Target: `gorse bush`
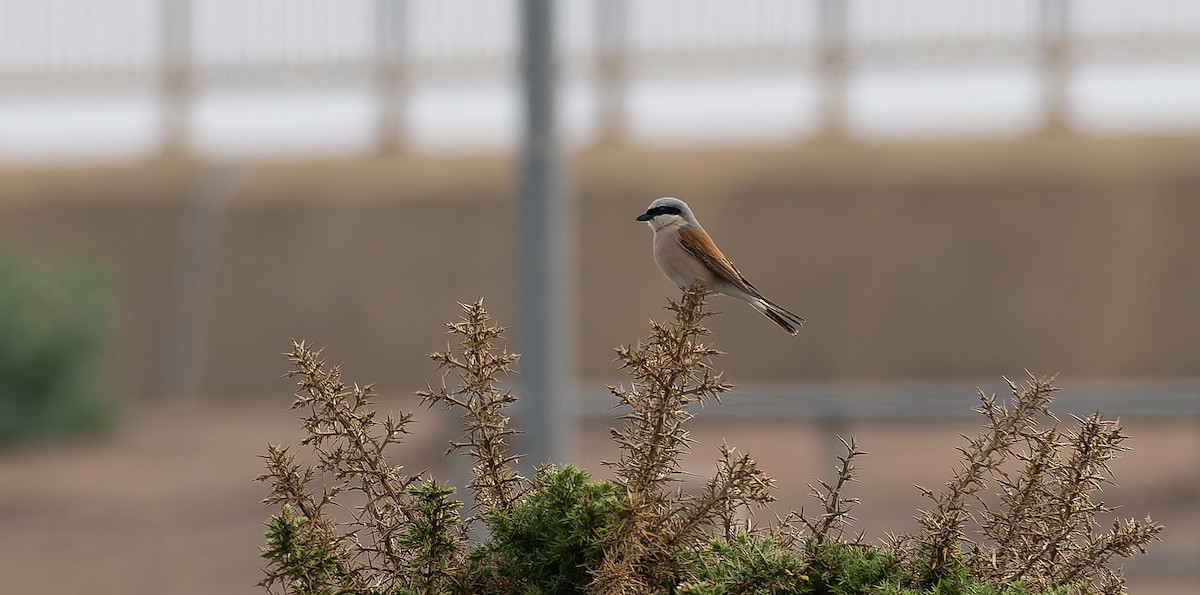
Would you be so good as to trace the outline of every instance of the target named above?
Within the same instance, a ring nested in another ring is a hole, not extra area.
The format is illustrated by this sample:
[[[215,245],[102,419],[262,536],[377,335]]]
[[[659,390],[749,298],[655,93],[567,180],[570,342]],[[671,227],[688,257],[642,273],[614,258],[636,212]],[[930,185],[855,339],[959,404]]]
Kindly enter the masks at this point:
[[[78,263],[40,263],[17,259],[5,252],[0,252],[0,446],[106,430],[112,422],[112,411],[99,390],[100,357],[108,337],[110,314],[108,281],[96,267]]]
[[[991,595],[1121,593],[1125,582],[1109,561],[1141,552],[1163,529],[1151,521],[1117,520],[1108,531],[1099,531],[1099,518],[1114,509],[1093,498],[1110,476],[1107,464],[1123,450],[1121,427],[1095,413],[1066,429],[1048,409],[1055,389],[1050,380],[1031,377],[1025,385],[1010,384],[1012,399],[1007,404],[981,393],[985,430],[961,448],[962,464],[942,488],[923,490],[931,505],[917,517],[922,530],[872,545],[847,530],[856,499],[845,497],[844,487],[855,480],[856,459],[865,455],[854,440],[846,441],[833,478],[812,487],[819,513],[792,513],[760,527],[747,520],[773,500],[772,481],[750,456],[724,444],[713,475],[693,494],[683,492],[680,459],[691,447],[686,427],[692,405],[717,400],[732,388],[711,365],[718,351],[706,341],[704,295],[691,290],[667,307],[674,315],[668,323],[653,322],[647,339],[616,351],[632,382],[610,389],[624,411],[611,433],[621,455],[607,464],[614,480],[594,480],[584,469],[546,465],[530,479],[517,474],[509,438],[516,433],[505,412],[518,398],[499,386],[518,356],[499,346],[503,329],[492,323],[481,302],[463,305],[463,318],[447,326],[459,339],[457,349],[431,354],[444,373],[440,383],[419,393],[427,405],[459,410],[464,420],[464,440],[454,445],[474,461],[469,488],[477,508],[465,511],[454,489],[391,463],[412,422],[410,413],[378,417],[372,387],[348,384],[305,343],[294,343],[290,357],[299,388],[292,408],[302,410],[304,464],[290,447],[269,446],[263,480],[271,487],[265,502],[279,510],[267,521],[264,588],[295,594],[621,593],[738,594],[746,593]],[[467,537],[474,522],[482,522],[487,536],[477,543]]]

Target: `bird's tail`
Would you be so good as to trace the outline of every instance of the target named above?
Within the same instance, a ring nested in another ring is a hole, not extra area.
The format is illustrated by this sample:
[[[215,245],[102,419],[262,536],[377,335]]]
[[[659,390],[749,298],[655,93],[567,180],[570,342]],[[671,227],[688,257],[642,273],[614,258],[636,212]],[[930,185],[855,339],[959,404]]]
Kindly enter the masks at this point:
[[[791,335],[797,335],[799,327],[803,326],[804,319],[797,315],[763,297],[760,296],[750,302],[752,306],[785,330]]]

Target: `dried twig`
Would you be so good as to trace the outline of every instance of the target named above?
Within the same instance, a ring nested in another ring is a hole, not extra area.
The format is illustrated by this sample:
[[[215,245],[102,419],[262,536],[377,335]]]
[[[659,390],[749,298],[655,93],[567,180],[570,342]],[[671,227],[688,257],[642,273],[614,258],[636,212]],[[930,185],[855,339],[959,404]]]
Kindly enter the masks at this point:
[[[450,333],[461,336],[458,354],[450,350],[432,353],[430,357],[444,370],[441,386],[436,390],[431,387],[417,393],[427,405],[442,404],[446,409],[460,408],[465,424],[465,442],[453,443],[452,449],[466,449],[475,461],[470,486],[479,496],[478,506],[509,510],[520,493],[524,479],[513,470],[513,464],[518,461],[519,455],[511,454],[508,438],[519,433],[509,426],[510,418],[503,412],[518,399],[509,391],[499,388],[499,376],[513,373],[512,365],[520,356],[492,343],[501,338],[504,328],[490,323],[490,318],[481,299],[472,304],[460,304],[465,313],[459,322],[447,324]],[[452,374],[458,377],[458,385],[452,389],[445,380]]]
[[[701,340],[709,334],[702,321],[711,313],[705,310],[704,289],[693,286],[679,301],[668,304],[675,320],[667,324],[652,321],[649,339],[617,350],[618,358],[634,379],[629,387],[609,387],[621,406],[629,407],[621,426],[610,431],[621,450],[620,460],[606,463],[629,494],[631,512],[612,529],[607,541],[610,553],[594,574],[593,593],[640,593],[661,591],[678,572],[679,551],[707,540],[706,528],[719,523],[730,530],[736,510],[751,504],[762,505],[773,499],[768,491],[773,481],[759,470],[755,461],[724,446],[716,477],[708,481],[697,497],[686,497],[671,487],[681,479],[680,458],[692,445],[684,424],[693,417],[688,406],[719,400],[721,395],[732,388],[710,365],[711,358],[721,353]]]
[[[861,499],[846,496],[845,491],[848,484],[857,482],[855,474],[855,459],[868,453],[859,449],[853,436],[848,442],[839,435],[838,439],[846,450],[846,454],[838,457],[838,465],[836,471],[836,479],[832,485],[818,478],[819,488],[810,484],[811,495],[821,503],[823,512],[817,519],[808,519],[801,510],[797,519],[804,524],[818,543],[823,542],[831,538],[836,541],[842,541],[849,521],[855,520],[850,514],[855,505],[859,503]],[[863,536],[859,535],[854,542],[860,542]]]

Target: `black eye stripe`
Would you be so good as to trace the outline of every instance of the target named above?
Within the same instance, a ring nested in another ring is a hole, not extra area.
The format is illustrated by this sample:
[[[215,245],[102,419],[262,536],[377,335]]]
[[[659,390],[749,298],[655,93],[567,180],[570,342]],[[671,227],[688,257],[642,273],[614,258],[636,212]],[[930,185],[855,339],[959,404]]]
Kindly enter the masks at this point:
[[[650,209],[647,213],[650,217],[654,217],[665,214],[676,215],[681,215],[681,211],[678,207],[670,206],[660,206]]]

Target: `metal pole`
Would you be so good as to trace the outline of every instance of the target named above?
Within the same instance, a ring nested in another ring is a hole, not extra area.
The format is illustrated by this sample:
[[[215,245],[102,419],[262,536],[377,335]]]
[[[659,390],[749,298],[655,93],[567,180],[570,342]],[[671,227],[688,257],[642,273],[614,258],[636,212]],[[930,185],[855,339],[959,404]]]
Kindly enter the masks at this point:
[[[1068,109],[1067,84],[1067,56],[1069,9],[1068,0],[1043,0],[1040,4],[1040,63],[1043,109],[1044,120],[1041,133],[1051,135],[1066,132],[1069,127],[1067,113]]]
[[[846,138],[845,118],[847,66],[847,44],[848,16],[845,0],[820,0],[817,4],[818,42],[817,55],[819,125],[818,137],[823,140],[842,140]]]
[[[521,188],[519,212],[522,353],[521,372],[525,384],[526,442],[530,462],[535,466],[551,461],[561,464],[570,459],[570,440],[576,425],[575,348],[575,250],[574,207],[565,185],[557,128],[553,0],[521,0],[522,33],[521,72],[524,82],[524,134],[521,161]]]
[[[154,389],[158,398],[168,401],[183,402],[193,401],[201,380],[201,363],[204,357],[206,334],[218,272],[217,267],[227,206],[249,172],[244,166],[236,163],[213,163],[199,170],[196,184],[187,198],[180,229],[175,262],[171,275],[157,381]]]
[[[406,12],[405,0],[375,0],[376,29],[376,90],[379,113],[377,121],[378,131],[377,149],[381,153],[393,152],[402,148],[404,137],[402,129],[403,103],[405,98],[403,74],[403,54]]]
[[[162,69],[161,92],[162,153],[166,155],[175,155],[185,153],[188,147],[188,127],[189,95],[191,91],[191,58],[190,54],[191,38],[191,0],[163,0],[161,18]]]
[[[598,143],[603,144],[615,144],[625,140],[626,128],[625,90],[628,74],[626,66],[626,25],[628,8],[625,0],[600,0],[595,3],[597,28],[596,33],[597,42],[596,57],[596,80],[598,104]]]

